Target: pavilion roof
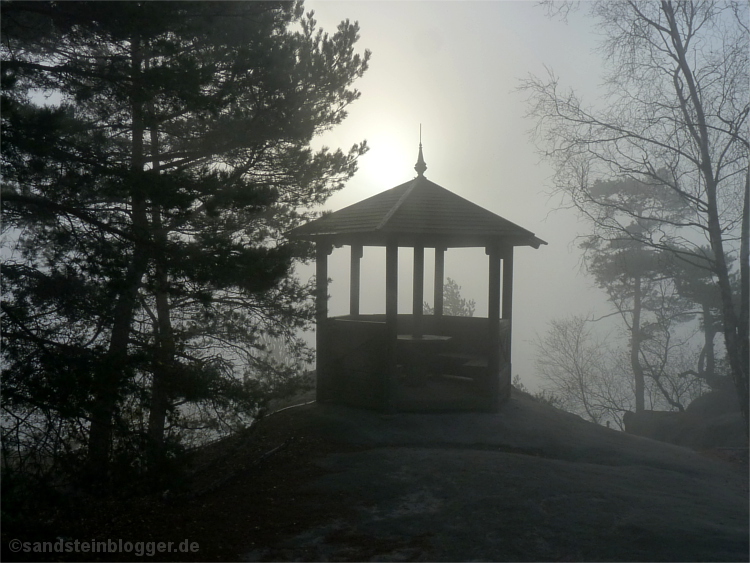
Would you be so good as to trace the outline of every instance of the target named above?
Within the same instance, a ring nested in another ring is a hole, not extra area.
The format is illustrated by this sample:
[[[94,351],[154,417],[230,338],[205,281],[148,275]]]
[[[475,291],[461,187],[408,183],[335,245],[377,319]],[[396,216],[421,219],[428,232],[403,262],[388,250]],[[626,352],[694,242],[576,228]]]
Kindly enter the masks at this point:
[[[537,248],[546,242],[538,238],[531,232],[476,204],[430,181],[418,169],[419,175],[412,180],[337,211],[325,215],[291,231],[291,237],[309,240],[328,240],[335,244],[385,245],[388,240],[395,240],[401,247],[414,245],[455,247],[470,246],[482,246],[498,243]]]

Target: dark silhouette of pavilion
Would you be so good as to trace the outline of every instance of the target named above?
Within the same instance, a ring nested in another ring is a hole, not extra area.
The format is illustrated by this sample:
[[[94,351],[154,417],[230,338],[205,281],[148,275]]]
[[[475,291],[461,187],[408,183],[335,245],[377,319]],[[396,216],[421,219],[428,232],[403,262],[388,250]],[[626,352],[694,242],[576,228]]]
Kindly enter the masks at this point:
[[[316,242],[317,401],[392,411],[439,411],[458,410],[495,411],[511,392],[511,338],[513,250],[517,245],[537,248],[546,243],[527,230],[433,183],[424,176],[426,167],[420,142],[415,179],[294,229],[289,236]],[[443,315],[444,253],[447,248],[484,247],[489,258],[489,296],[488,317],[456,317]],[[384,246],[386,250],[386,315],[360,315],[360,263],[364,246]],[[351,246],[350,314],[345,316],[329,318],[327,313],[328,277],[327,258],[334,246]],[[397,313],[399,247],[414,247],[413,310],[411,316]],[[435,248],[434,315],[423,315],[424,248]]]

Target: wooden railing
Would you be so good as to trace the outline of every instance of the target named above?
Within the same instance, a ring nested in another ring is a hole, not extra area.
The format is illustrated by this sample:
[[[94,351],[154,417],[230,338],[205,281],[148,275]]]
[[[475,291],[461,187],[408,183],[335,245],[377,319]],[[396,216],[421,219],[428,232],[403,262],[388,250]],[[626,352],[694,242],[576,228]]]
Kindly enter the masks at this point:
[[[329,379],[331,386],[331,400],[336,403],[366,408],[381,409],[387,408],[393,389],[394,374],[389,373],[388,348],[385,315],[360,315],[330,318],[326,323]],[[423,333],[447,336],[451,338],[440,351],[443,357],[435,360],[445,362],[445,372],[450,371],[449,362],[455,361],[456,365],[465,367],[463,373],[476,381],[476,386],[484,396],[498,395],[500,401],[510,393],[510,366],[508,361],[510,340],[510,322],[500,320],[500,341],[493,344],[488,341],[490,333],[487,318],[475,317],[454,317],[425,315],[423,319]],[[398,315],[397,330],[399,334],[410,334],[412,327],[412,315]],[[492,373],[490,358],[493,346],[499,347],[499,365],[496,373]]]
[[[387,359],[383,351],[387,348],[385,322],[354,320],[343,318],[328,319],[327,331],[328,335],[328,353],[333,402],[367,408],[380,409],[385,407],[387,398]]]

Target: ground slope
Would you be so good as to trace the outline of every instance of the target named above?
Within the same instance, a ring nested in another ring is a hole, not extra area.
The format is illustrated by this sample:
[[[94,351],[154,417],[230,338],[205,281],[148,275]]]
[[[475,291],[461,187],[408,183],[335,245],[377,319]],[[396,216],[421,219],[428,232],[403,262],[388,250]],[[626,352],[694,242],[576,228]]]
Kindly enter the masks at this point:
[[[314,460],[322,473],[299,485],[298,509],[303,513],[316,510],[335,499],[340,511],[328,511],[326,518],[304,524],[272,545],[256,545],[241,555],[245,560],[409,560],[446,561],[475,560],[506,561],[748,561],[748,521],[747,468],[708,458],[690,450],[606,429],[542,404],[521,393],[516,393],[498,414],[383,414],[336,406],[308,405],[273,415],[264,424],[282,424],[328,445],[339,444]]]
[[[146,495],[125,490],[109,498],[82,491],[74,491],[16,521],[3,521],[2,561],[228,561],[232,560],[427,561],[748,561],[748,465],[709,457],[688,449],[609,430],[550,407],[514,390],[511,400],[496,414],[387,414],[314,403],[277,412],[245,432],[196,451],[190,465],[171,480],[170,490]],[[127,542],[194,542],[200,549],[189,553],[161,553],[139,558],[132,553],[20,553],[7,550],[11,538],[27,541],[120,540]]]

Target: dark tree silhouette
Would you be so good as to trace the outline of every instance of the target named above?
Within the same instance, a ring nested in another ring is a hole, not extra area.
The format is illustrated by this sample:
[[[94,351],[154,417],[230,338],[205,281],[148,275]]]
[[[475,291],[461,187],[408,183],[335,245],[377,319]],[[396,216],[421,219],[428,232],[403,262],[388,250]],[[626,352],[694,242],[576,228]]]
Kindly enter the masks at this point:
[[[317,29],[312,14],[304,15],[301,2],[8,2],[2,4],[3,156],[3,227],[13,250],[4,267],[3,335],[6,376],[3,389],[3,408],[14,417],[41,417],[60,429],[64,444],[86,441],[91,475],[104,475],[112,453],[125,448],[151,452],[151,460],[163,458],[166,421],[179,416],[178,405],[188,403],[248,409],[259,386],[249,373],[264,362],[258,335],[290,336],[311,317],[304,300],[309,290],[291,277],[293,259],[308,257],[309,248],[288,242],[282,234],[310,216],[299,210],[323,201],[356,171],[356,158],[367,149],[363,142],[348,152],[310,149],[314,136],[340,123],[359,94],[350,84],[366,70],[369,53],[355,54],[358,26],[344,21],[332,36]]]

